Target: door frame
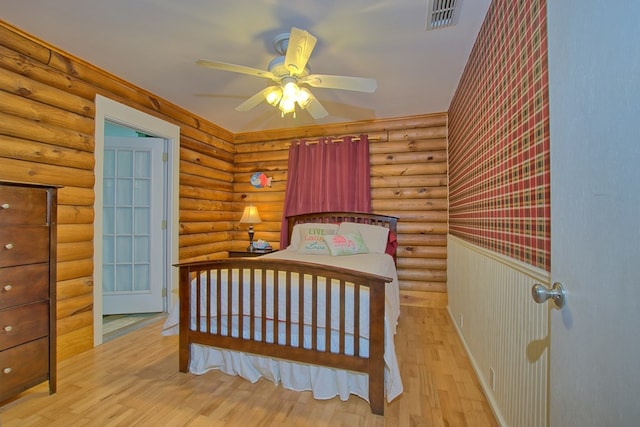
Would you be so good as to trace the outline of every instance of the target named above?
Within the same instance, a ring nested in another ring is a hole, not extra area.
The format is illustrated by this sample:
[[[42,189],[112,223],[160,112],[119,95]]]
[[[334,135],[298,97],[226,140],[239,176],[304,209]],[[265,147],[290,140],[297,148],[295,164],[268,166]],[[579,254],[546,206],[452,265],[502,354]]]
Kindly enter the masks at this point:
[[[103,218],[102,214],[103,200],[102,183],[103,179],[104,131],[105,120],[140,131],[152,136],[165,139],[168,147],[168,160],[167,194],[166,200],[168,204],[167,215],[167,255],[168,259],[166,275],[168,279],[168,288],[166,294],[166,305],[167,309],[172,306],[173,294],[178,284],[178,271],[171,266],[178,263],[179,205],[179,163],[180,127],[100,95],[96,95],[95,104],[95,176],[94,227],[93,316],[94,347],[102,344],[102,337],[103,333],[102,322],[103,311],[102,306],[102,248]]]

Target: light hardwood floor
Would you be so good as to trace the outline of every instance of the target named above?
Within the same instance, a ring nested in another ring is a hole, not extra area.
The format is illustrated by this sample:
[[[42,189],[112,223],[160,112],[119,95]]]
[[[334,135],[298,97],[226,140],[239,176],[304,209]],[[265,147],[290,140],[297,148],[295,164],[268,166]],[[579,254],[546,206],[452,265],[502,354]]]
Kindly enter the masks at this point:
[[[49,397],[45,383],[0,406],[0,427],[53,426],[191,426],[269,426],[274,425],[297,426],[493,426],[497,425],[446,310],[446,295],[403,292],[401,317],[395,341],[405,392],[386,407],[384,417],[372,415],[366,401],[354,396],[344,403],[337,398],[325,401],[314,400],[309,392],[288,391],[264,379],[253,384],[241,378],[228,376],[217,371],[198,376],[178,372],[177,337],[160,336],[161,320],[60,363],[58,370],[58,393]]]

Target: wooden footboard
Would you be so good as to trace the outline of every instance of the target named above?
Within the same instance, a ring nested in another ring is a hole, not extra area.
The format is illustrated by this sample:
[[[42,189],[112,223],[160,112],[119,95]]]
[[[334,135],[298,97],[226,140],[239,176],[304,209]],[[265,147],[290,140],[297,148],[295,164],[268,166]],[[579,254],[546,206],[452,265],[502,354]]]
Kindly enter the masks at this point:
[[[179,355],[180,371],[187,372],[190,358],[190,344],[200,344],[298,362],[365,373],[369,379],[369,397],[372,413],[384,414],[384,345],[385,287],[390,278],[339,268],[286,260],[262,258],[234,258],[222,260],[180,264],[180,344]],[[368,340],[368,356],[361,343],[363,339]],[[359,315],[365,311],[368,304],[368,317]],[[332,337],[337,337],[337,345],[330,342]],[[311,313],[305,307],[311,307]]]

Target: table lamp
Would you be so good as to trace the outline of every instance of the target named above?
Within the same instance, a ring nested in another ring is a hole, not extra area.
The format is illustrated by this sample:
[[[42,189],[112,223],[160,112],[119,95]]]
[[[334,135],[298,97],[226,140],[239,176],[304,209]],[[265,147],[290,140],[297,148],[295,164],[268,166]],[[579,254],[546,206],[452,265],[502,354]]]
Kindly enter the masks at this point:
[[[245,223],[249,224],[249,238],[250,244],[247,250],[252,253],[255,249],[253,244],[253,240],[254,234],[253,224],[262,223],[261,219],[259,215],[257,207],[251,205],[246,207],[240,220],[240,223]]]

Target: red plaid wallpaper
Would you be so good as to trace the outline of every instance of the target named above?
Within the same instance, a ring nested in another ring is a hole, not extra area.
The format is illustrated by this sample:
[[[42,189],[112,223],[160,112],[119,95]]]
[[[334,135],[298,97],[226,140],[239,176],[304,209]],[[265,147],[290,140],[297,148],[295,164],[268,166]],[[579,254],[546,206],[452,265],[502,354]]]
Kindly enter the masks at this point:
[[[549,133],[546,0],[493,0],[449,110],[450,233],[474,244],[508,256],[550,272],[550,200]]]

